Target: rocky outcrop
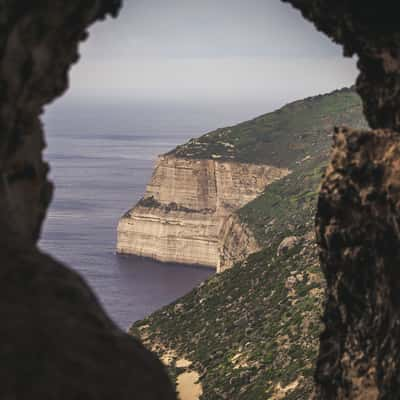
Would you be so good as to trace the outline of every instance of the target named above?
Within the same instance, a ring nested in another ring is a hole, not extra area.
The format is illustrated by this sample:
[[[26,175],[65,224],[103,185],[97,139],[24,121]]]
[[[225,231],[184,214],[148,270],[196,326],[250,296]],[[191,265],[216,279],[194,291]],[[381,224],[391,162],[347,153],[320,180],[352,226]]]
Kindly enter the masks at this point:
[[[321,338],[321,352],[318,365],[319,398],[358,399],[399,399],[400,387],[397,382],[400,368],[400,358],[397,348],[400,331],[400,311],[398,299],[399,287],[398,267],[400,259],[400,208],[400,163],[400,134],[386,130],[368,131],[356,131],[340,130],[336,133],[334,153],[321,190],[318,211],[318,239],[321,249],[321,259],[328,286],[328,301],[324,319],[326,328]]]
[[[117,13],[121,2],[117,0],[64,1],[46,0],[37,1],[15,0],[0,0],[0,174],[0,339],[0,399],[7,399],[141,399],[145,400],[174,399],[175,394],[160,362],[136,340],[123,333],[109,318],[86,283],[74,272],[38,250],[36,244],[44,217],[52,195],[52,183],[46,178],[49,168],[42,158],[45,143],[40,116],[44,106],[63,93],[68,85],[68,71],[72,63],[78,61],[78,43],[87,37],[87,27],[95,21]]]
[[[215,267],[218,262],[218,235],[222,222],[221,218],[215,218],[214,213],[207,211],[202,212],[190,211],[175,211],[158,206],[152,207],[144,207],[139,205],[121,219],[118,225],[118,236],[117,251],[122,254],[135,254],[140,256],[149,257],[165,262],[174,262],[186,264],[194,264]]]
[[[299,238],[295,236],[289,236],[282,240],[282,241],[279,245],[277,251],[277,255],[278,257],[285,253],[289,251],[298,244],[299,240]]]
[[[122,217],[119,223],[117,249],[119,253],[140,255],[166,262],[177,262],[187,264],[196,264],[213,267],[220,271],[232,265],[236,255],[243,257],[259,249],[248,228],[238,228],[238,219],[230,218],[235,211],[261,194],[268,184],[288,174],[290,170],[264,165],[217,161],[208,159],[203,160],[179,158],[172,156],[161,156],[158,161],[150,183],[142,200],[130,211]]]
[[[217,271],[221,272],[232,267],[235,263],[239,263],[248,257],[247,256],[261,250],[261,246],[250,229],[246,226],[236,214],[233,214],[226,219],[220,232],[219,233],[219,245],[218,249],[219,259],[217,266]]]
[[[325,330],[321,336],[320,351],[316,375],[316,399],[398,399],[400,395],[400,340],[399,329],[400,311],[399,294],[400,236],[399,231],[400,209],[399,165],[400,161],[399,145],[400,113],[400,41],[399,28],[396,12],[398,4],[392,1],[385,2],[367,1],[287,0],[302,11],[304,16],[312,20],[318,28],[344,46],[345,56],[357,55],[360,72],[356,87],[362,98],[367,119],[374,131],[337,130],[331,163],[322,186],[318,208],[317,226],[322,268],[326,277],[328,294],[324,314]]]
[[[51,197],[52,185],[47,179],[48,166],[41,160],[44,140],[39,117],[44,106],[66,90],[69,66],[78,59],[77,43],[87,36],[86,29],[93,22],[119,10],[119,0],[57,1],[0,0],[0,79],[1,91],[0,114],[0,252],[1,270],[0,291],[1,339],[0,398],[173,399],[174,395],[160,365],[139,343],[123,334],[109,319],[86,284],[76,274],[38,251],[35,245]],[[337,135],[335,154],[322,190],[318,213],[318,226],[322,265],[328,282],[328,295],[324,317],[326,329],[322,336],[317,374],[317,397],[325,399],[399,399],[399,334],[398,267],[399,263],[398,134],[389,131],[359,132],[339,131]],[[400,64],[397,1],[384,2],[352,0],[288,0],[297,7],[322,30],[344,46],[347,55],[358,54],[360,72],[356,87],[362,97],[368,120],[373,128],[400,129]],[[239,303],[235,311],[242,312],[244,306]],[[242,375],[240,383],[253,377]]]

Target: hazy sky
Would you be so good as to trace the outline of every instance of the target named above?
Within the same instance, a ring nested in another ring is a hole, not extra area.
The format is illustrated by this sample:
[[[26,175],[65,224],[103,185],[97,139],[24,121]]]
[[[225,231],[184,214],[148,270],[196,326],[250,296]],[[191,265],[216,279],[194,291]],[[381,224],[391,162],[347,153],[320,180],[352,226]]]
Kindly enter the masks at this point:
[[[81,47],[82,61],[72,70],[72,95],[95,96],[102,98],[125,97],[139,99],[149,99],[237,101],[262,101],[274,98],[282,102],[351,85],[356,75],[355,60],[343,59],[341,49],[320,33],[295,10],[278,0],[126,0],[120,18],[96,24],[91,30],[90,40]]]

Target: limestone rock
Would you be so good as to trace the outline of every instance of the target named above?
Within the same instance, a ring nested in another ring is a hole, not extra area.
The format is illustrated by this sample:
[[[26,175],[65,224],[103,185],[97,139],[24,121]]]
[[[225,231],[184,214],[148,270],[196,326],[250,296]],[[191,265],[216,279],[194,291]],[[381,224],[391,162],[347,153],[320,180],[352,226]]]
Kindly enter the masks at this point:
[[[288,174],[290,170],[271,166],[221,161],[206,159],[186,159],[168,155],[159,158],[151,180],[142,201],[121,218],[118,227],[117,252],[127,254],[133,254],[149,257],[166,262],[177,262],[187,264],[198,264],[213,267],[220,271],[232,265],[233,261],[258,250],[257,243],[250,231],[240,225],[238,219],[232,219],[232,213],[261,194],[268,184]]]
[[[289,236],[291,237],[287,237],[284,239],[282,241],[279,245],[277,251],[277,256],[279,256],[283,254],[292,249],[292,248],[298,244],[299,240],[299,238],[295,236]]]
[[[217,272],[221,272],[232,267],[235,263],[239,263],[247,258],[247,256],[261,250],[261,246],[250,230],[240,219],[235,213],[226,219],[219,234],[219,246],[218,250],[219,260],[217,266]]]

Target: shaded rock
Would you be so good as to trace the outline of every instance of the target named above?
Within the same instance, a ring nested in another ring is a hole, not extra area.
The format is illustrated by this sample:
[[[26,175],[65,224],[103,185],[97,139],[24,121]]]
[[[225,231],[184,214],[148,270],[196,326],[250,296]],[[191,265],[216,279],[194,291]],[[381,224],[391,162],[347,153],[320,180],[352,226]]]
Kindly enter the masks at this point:
[[[0,317],[2,321],[0,328],[0,365],[0,398],[37,399],[128,399],[176,399],[169,381],[160,362],[136,340],[120,330],[105,313],[91,290],[80,276],[33,248],[8,248],[2,243],[0,276]]]
[[[362,98],[366,117],[372,128],[385,130],[367,131],[337,130],[333,157],[321,190],[317,216],[318,239],[321,250],[321,264],[327,280],[327,298],[324,315],[326,329],[321,338],[320,352],[316,375],[317,386],[316,397],[322,399],[400,399],[400,334],[399,330],[400,304],[398,296],[400,283],[398,268],[400,261],[399,159],[400,101],[400,32],[397,16],[398,3],[393,1],[380,2],[372,1],[285,0],[299,8],[305,17],[313,21],[318,29],[326,33],[336,42],[342,44],[346,56],[357,55],[360,74],[357,80],[356,89]]]
[[[136,340],[132,339],[111,321],[86,283],[76,273],[39,251],[36,246],[43,220],[52,195],[52,184],[47,178],[49,168],[42,158],[45,142],[40,117],[44,106],[63,93],[68,85],[68,71],[72,63],[78,60],[78,43],[87,37],[87,27],[95,21],[117,13],[121,2],[117,0],[44,0],[40,1],[0,0],[0,268],[0,399],[127,399],[141,399],[146,400],[175,399],[175,394],[160,362]]]
[[[400,262],[399,206],[400,202],[400,134],[386,130],[374,131],[355,131],[339,130],[336,135],[333,156],[322,187],[318,207],[318,240],[321,250],[322,265],[327,281],[328,301],[324,317],[326,327],[322,336],[317,378],[320,385],[318,393],[321,398],[383,398],[396,399],[400,397],[400,386],[395,383],[400,369],[400,358],[398,350],[400,333],[400,310],[398,300],[400,285],[397,268]]]
[[[290,250],[299,243],[299,238],[295,236],[289,236],[291,237],[287,237],[284,239],[282,241],[279,245],[277,251],[277,256],[279,256],[289,251]]]

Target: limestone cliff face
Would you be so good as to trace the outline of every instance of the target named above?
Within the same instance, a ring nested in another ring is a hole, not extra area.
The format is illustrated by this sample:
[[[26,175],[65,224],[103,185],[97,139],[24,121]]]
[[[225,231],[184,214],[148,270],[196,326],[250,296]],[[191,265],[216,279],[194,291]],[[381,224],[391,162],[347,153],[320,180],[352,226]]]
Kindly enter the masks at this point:
[[[152,258],[166,262],[175,262],[189,264],[198,264],[208,266],[216,266],[218,262],[218,233],[221,223],[221,218],[212,218],[216,215],[210,212],[174,211],[159,207],[144,207],[139,205],[120,220],[118,227],[118,240],[117,249],[119,253],[134,254]]]
[[[288,174],[290,170],[264,165],[229,162],[206,159],[201,160],[180,158],[168,155],[160,157],[143,199],[135,207],[122,217],[119,223],[117,249],[118,253],[133,254],[149,257],[166,262],[176,262],[188,264],[196,264],[214,267],[219,271],[232,265],[235,255],[248,254],[259,249],[249,230],[239,226],[239,219],[231,217],[234,212],[263,192],[268,184]]]
[[[217,271],[221,272],[233,266],[233,264],[244,260],[248,255],[261,250],[261,247],[251,231],[242,222],[236,214],[230,216],[225,220],[222,228],[219,234],[219,249],[218,247],[219,261],[217,267]]]

